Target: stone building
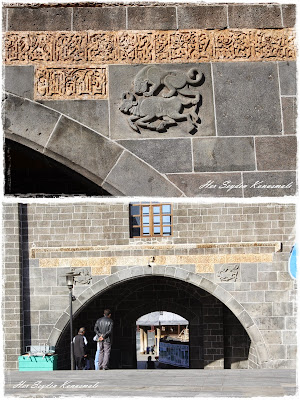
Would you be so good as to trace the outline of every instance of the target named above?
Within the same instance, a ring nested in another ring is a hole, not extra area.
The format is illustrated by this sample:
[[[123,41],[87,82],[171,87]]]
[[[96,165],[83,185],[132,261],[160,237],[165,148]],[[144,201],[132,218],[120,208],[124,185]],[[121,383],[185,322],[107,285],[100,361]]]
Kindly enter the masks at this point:
[[[58,4],[49,5],[4,4],[3,15],[5,66],[5,86],[6,194],[31,193],[145,196],[194,197],[226,196],[239,197],[294,195],[296,190],[296,148],[295,123],[296,110],[295,31],[295,4],[194,4],[171,4],[144,3],[120,4],[88,3]],[[235,186],[229,191],[217,189],[225,180]]]
[[[92,340],[94,324],[104,308],[111,307],[115,324],[112,362],[113,368],[136,368],[136,320],[147,313],[162,310],[176,313],[189,321],[190,349],[190,368],[296,368],[296,281],[292,279],[288,271],[288,260],[292,246],[295,242],[295,204],[237,203],[136,203],[134,204],[115,202],[39,203],[21,204],[4,203],[3,208],[4,230],[4,262],[3,271],[4,285],[3,312],[5,368],[11,370],[18,369],[17,357],[29,346],[45,343],[57,349],[60,369],[69,368],[69,324],[68,291],[63,274],[73,269],[78,273],[74,290],[74,330],[85,325],[91,353],[96,351]]]
[[[53,202],[3,201],[4,279],[3,312],[5,370],[18,369],[18,357],[27,347],[45,343],[57,351],[60,369],[70,368],[68,294],[64,274],[75,270],[74,329],[86,326],[90,354],[94,355],[93,326],[105,307],[112,308],[115,325],[111,362],[113,368],[136,368],[136,320],[153,311],[170,311],[189,321],[189,366],[198,369],[246,368],[296,368],[296,281],[289,275],[288,264],[291,249],[295,242],[295,206],[292,199],[265,203],[256,197],[296,196],[296,83],[295,4],[191,3],[144,3],[7,4],[3,6],[4,60],[4,126],[6,171],[5,194],[33,196],[71,194],[107,196],[143,196],[143,203],[117,200]],[[177,197],[216,197],[209,202],[175,201]]]

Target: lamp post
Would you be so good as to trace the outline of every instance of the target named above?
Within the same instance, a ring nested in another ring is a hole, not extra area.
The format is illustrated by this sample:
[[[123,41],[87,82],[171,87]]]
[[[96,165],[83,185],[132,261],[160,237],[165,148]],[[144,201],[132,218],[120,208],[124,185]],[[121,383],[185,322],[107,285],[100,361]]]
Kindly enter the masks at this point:
[[[71,370],[74,370],[74,358],[73,337],[73,321],[72,302],[76,299],[72,292],[74,283],[74,277],[80,275],[79,273],[76,273],[72,271],[67,273],[66,273],[65,277],[66,279],[66,283],[68,287],[69,291],[69,298],[70,318],[70,339],[71,359]]]

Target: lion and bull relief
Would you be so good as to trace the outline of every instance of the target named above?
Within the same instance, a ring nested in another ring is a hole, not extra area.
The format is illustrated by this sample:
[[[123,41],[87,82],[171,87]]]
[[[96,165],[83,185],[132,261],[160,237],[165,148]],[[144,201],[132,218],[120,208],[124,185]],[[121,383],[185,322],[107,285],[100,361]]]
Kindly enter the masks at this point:
[[[204,83],[205,79],[204,74],[200,72],[197,68],[191,68],[185,73],[181,71],[167,71],[157,66],[146,66],[135,77],[133,83],[133,90],[123,93],[121,103],[118,109],[123,113],[129,115],[128,122],[131,128],[140,134],[140,128],[148,129],[159,132],[166,132],[169,127],[176,125],[181,121],[187,121],[187,129],[189,134],[195,134],[201,121],[198,114],[202,101],[202,97],[199,91],[199,87]]]

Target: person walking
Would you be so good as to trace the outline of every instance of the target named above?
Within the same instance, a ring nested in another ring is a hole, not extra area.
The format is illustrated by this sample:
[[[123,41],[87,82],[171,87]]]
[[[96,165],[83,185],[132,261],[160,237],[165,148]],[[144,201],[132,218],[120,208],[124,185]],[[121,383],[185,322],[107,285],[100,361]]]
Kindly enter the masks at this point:
[[[105,308],[104,312],[104,316],[100,318],[96,321],[94,330],[96,334],[97,340],[97,351],[95,359],[95,369],[104,370],[109,370],[108,365],[110,356],[112,340],[113,324],[111,317],[111,310]]]
[[[74,355],[76,368],[77,370],[81,370],[85,369],[87,356],[86,345],[87,347],[87,341],[84,335],[85,335],[85,328],[83,327],[79,329],[78,334],[74,337],[73,341],[74,349]]]

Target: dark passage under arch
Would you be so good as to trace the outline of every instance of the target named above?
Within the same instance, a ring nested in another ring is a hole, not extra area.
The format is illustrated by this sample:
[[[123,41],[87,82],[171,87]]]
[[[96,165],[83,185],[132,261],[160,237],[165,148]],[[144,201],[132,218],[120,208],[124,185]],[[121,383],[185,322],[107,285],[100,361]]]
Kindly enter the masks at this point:
[[[62,164],[19,143],[7,139],[5,142],[5,195],[29,195],[35,197],[57,195],[75,195],[98,196],[110,196],[110,194],[102,188],[81,175]]]
[[[137,368],[136,349],[136,321],[141,315],[158,310],[164,310],[178,314],[185,318],[189,321],[190,336],[190,368],[248,368],[248,356],[250,345],[250,338],[241,324],[231,311],[218,299],[204,290],[189,283],[172,278],[157,276],[147,276],[133,279],[114,285],[101,294],[92,299],[74,319],[74,333],[83,325],[86,329],[86,334],[89,344],[89,353],[93,357],[96,350],[96,344],[93,340],[95,321],[102,316],[104,308],[111,308],[114,322],[114,330],[111,360],[111,368]],[[69,327],[67,326],[57,344],[57,352],[59,356],[59,369],[69,369]]]

